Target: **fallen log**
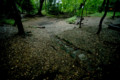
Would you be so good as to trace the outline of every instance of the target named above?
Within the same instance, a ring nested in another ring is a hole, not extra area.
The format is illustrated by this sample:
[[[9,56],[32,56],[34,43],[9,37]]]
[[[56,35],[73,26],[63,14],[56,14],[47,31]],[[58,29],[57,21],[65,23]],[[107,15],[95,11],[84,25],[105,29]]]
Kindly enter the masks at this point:
[[[120,31],[120,24],[109,24],[108,27],[108,29],[117,30],[115,31]]]

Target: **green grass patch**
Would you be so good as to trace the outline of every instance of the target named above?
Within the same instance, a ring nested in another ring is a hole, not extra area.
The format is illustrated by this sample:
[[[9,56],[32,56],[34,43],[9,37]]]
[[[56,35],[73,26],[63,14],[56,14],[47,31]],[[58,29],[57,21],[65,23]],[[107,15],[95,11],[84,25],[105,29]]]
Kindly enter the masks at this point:
[[[74,17],[71,17],[65,20],[70,24],[74,24],[77,19],[77,16],[72,16]]]
[[[16,22],[12,19],[2,19],[1,21],[0,19],[0,23],[3,24],[8,24],[12,25]]]
[[[90,14],[89,15],[89,16],[102,17],[104,14],[104,12],[101,13],[97,12],[96,13]],[[108,12],[107,15],[107,17],[112,17],[113,16],[113,12]],[[118,12],[116,12],[116,16],[120,16],[120,13]]]

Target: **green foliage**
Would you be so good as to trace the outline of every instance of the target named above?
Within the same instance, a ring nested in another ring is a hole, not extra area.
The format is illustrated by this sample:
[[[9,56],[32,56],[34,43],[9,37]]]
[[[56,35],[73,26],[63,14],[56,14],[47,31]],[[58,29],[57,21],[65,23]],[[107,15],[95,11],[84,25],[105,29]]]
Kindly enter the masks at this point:
[[[80,16],[81,14],[80,4],[83,3],[83,0],[59,0],[59,3],[58,0],[45,0],[43,5],[43,9],[42,9],[44,13],[48,15],[48,14],[57,15],[63,13],[61,14],[66,13],[69,15],[71,15],[74,16],[72,15]],[[23,10],[23,12],[25,11],[30,14],[34,14],[37,13],[37,12],[39,8],[39,4],[40,6],[39,0],[19,0],[17,1],[21,4],[19,6],[21,7],[19,8],[22,13]],[[95,13],[99,11],[102,4],[103,0],[86,0],[86,2],[84,8],[83,15],[86,16],[87,14],[91,14]],[[114,0],[110,0],[110,6],[114,4],[116,0],[112,1]]]
[[[56,4],[56,0],[47,0],[47,6],[44,2],[44,8],[43,8],[44,10],[46,6],[47,9],[45,10],[50,14],[57,14],[64,13],[68,13],[68,15],[74,14],[75,15],[80,16],[81,13],[80,4],[83,3],[83,0],[58,0],[61,2],[57,3]],[[88,13],[93,13],[97,12],[103,1],[104,0],[86,0],[86,2],[84,8],[83,15],[86,15]]]
[[[44,14],[49,15],[47,14],[55,15],[66,14],[70,16],[77,15],[75,16],[80,16],[81,14],[80,4],[83,3],[84,0],[59,0],[59,3],[58,0],[44,0],[43,8],[42,9]],[[16,0],[17,6],[19,9],[21,13],[34,14],[36,14],[37,13],[39,8],[40,3],[39,1],[41,0]],[[97,14],[98,16],[101,14],[97,13],[95,13],[99,11],[102,4],[103,0],[86,0],[86,2],[84,8],[83,15],[86,16],[88,14],[92,14],[96,16]],[[3,11],[2,10],[0,6],[0,11],[1,11],[4,12],[4,13],[0,13],[0,14],[4,14],[5,13],[8,14],[11,13],[7,9],[8,6],[5,7],[5,6],[7,2],[7,0],[2,0],[3,2],[3,4],[0,4],[0,5],[4,7],[4,9],[8,12],[6,13],[3,9]],[[110,6],[112,6],[113,7],[116,0],[110,0]],[[96,14],[93,14],[94,13]]]
[[[91,14],[89,16],[102,17],[104,13],[105,12],[100,13],[96,12],[97,13]],[[107,17],[112,17],[113,16],[113,12],[108,12],[107,15]],[[120,16],[119,12],[116,12],[116,16]]]
[[[58,7],[53,6],[52,5],[49,9],[48,13],[56,15],[57,14],[59,14],[59,10]]]
[[[86,6],[88,10],[89,11],[93,11],[94,12],[99,11],[97,10],[101,7],[103,0],[87,0],[86,5]]]
[[[43,9],[47,11],[46,12],[53,15],[57,15],[61,13],[61,10],[60,5],[61,7],[60,3],[56,3],[56,0],[47,0],[46,4],[44,0],[44,2]]]
[[[82,0],[62,0],[62,11],[65,12],[74,12],[79,8],[80,4],[81,2],[82,4]]]
[[[21,6],[22,10],[27,12],[29,14],[33,14],[35,9],[35,2],[32,0],[23,0],[23,2]]]
[[[47,10],[42,10],[42,14],[48,16],[53,17],[54,15],[49,14],[45,11]]]
[[[65,20],[70,24],[74,24],[77,19],[77,17],[75,16],[72,17]]]
[[[16,22],[12,19],[2,19],[1,21],[0,19],[0,23],[3,24],[8,24],[12,25]]]

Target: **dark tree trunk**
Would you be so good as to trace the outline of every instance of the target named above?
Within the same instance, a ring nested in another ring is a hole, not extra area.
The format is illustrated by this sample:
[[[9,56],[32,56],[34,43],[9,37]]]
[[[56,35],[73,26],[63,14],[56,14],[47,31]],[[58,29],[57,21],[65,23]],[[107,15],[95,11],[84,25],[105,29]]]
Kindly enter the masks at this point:
[[[44,0],[40,0],[40,6],[37,14],[41,16],[42,16],[42,13],[41,13]]]
[[[99,29],[98,29],[97,34],[99,34],[102,29],[102,23],[105,17],[106,17],[108,11],[108,7],[109,7],[109,0],[104,0],[106,2],[105,12],[102,18],[101,19],[99,24]],[[106,1],[107,1],[107,2]]]
[[[114,12],[112,18],[113,20],[115,16],[115,14],[116,12],[119,7],[119,0],[117,0],[114,5]]]
[[[3,0],[0,0],[0,7],[1,5],[0,10],[0,17],[1,15],[2,13],[3,15],[3,8],[2,10],[4,2]]]
[[[14,11],[13,12],[14,17],[13,17],[18,28],[18,34],[23,35],[25,34],[23,26],[21,19],[21,16],[18,9],[14,0],[11,0],[12,5],[11,5]]]
[[[83,13],[85,5],[86,0],[83,0],[85,1],[81,4],[80,8],[82,9],[80,20],[79,28],[81,28],[82,22],[84,20],[83,15]]]
[[[115,9],[113,13],[112,19],[114,19],[116,11]]]
[[[80,20],[80,23],[79,28],[81,28],[82,22],[84,18],[83,17],[83,10],[85,9],[82,9]]]
[[[25,34],[23,26],[21,19],[21,16],[19,11],[16,5],[16,4],[15,0],[8,0],[7,2],[9,6],[10,12],[10,16],[12,16],[15,21],[16,26],[17,24],[18,30],[18,34],[20,35],[24,35]]]

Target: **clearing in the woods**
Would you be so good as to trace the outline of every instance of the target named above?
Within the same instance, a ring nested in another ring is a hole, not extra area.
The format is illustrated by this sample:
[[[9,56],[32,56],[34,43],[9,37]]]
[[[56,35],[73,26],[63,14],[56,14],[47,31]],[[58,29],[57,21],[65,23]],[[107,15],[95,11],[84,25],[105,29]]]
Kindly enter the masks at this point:
[[[120,62],[119,63],[120,52],[119,47],[120,49],[120,32],[115,30],[109,29],[108,28],[108,24],[112,23],[116,24],[119,23],[120,19],[115,17],[115,21],[109,18],[107,18],[104,20],[102,32],[98,35],[96,33],[98,29],[98,25],[100,20],[100,17],[86,17],[83,21],[82,28],[79,28],[79,26],[74,24],[68,24],[65,20],[64,18],[54,18],[43,16],[45,17],[24,18],[23,21],[24,28],[27,35],[27,36],[23,38],[23,37],[16,35],[17,31],[17,27],[15,27],[8,25],[0,26],[0,59],[0,75],[4,78],[2,79],[15,80],[102,80],[103,78],[107,80],[115,79],[119,78]]]

